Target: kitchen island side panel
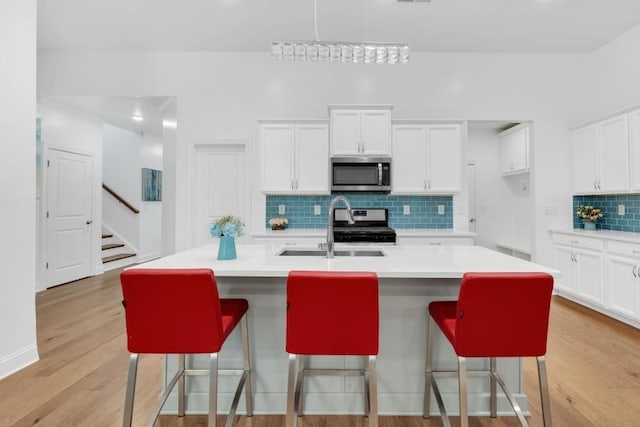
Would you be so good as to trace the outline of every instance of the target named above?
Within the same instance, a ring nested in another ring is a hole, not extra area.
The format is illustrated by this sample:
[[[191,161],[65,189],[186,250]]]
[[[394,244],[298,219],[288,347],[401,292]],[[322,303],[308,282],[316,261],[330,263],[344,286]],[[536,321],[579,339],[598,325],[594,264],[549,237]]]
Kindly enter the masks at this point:
[[[379,411],[381,415],[421,415],[424,385],[427,306],[430,301],[457,299],[460,279],[380,278],[380,349],[378,357],[378,389]],[[285,347],[286,278],[279,277],[217,277],[221,297],[248,298],[250,306],[249,317],[255,408],[255,414],[284,414],[286,406],[287,376],[288,359]],[[306,380],[305,414],[361,414],[365,410],[362,378],[317,377]],[[208,406],[208,385],[206,377],[188,378],[186,408],[188,413],[206,413]],[[469,413],[477,415],[489,415],[489,381],[485,378],[469,378]],[[527,399],[522,392],[522,367],[519,359],[499,359],[499,368],[507,384],[515,394],[520,405],[526,411]],[[241,341],[239,331],[235,331],[229,338],[220,355],[220,367],[242,366]],[[456,369],[456,358],[449,345],[437,331],[433,365],[438,368]],[[312,357],[311,367],[327,368],[363,366],[361,359],[354,357]],[[452,415],[458,411],[457,380],[452,378],[439,381],[444,400]],[[219,412],[228,411],[237,379],[232,376],[219,379]],[[187,363],[194,368],[206,368],[209,364],[207,355],[188,356]],[[170,378],[176,370],[176,357],[169,356],[165,365],[165,378]],[[177,413],[177,395],[173,394],[167,403],[164,413]],[[484,359],[470,360],[469,369],[488,367],[488,361]],[[499,397],[499,411],[504,414],[512,414],[505,399]],[[433,398],[431,413],[437,415],[437,409]],[[244,396],[239,406],[239,412],[244,410]]]

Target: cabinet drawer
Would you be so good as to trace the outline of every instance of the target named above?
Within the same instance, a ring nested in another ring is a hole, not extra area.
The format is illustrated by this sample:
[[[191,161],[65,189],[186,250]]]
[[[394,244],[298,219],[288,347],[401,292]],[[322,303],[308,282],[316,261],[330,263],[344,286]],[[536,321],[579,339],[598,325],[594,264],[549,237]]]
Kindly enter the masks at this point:
[[[640,258],[640,243],[623,242],[615,241],[607,241],[607,248],[609,253],[613,253],[621,255],[633,257]]]
[[[587,249],[597,250],[599,251],[603,250],[603,242],[601,239],[579,236],[575,235],[554,233],[553,238],[554,243],[566,245]]]

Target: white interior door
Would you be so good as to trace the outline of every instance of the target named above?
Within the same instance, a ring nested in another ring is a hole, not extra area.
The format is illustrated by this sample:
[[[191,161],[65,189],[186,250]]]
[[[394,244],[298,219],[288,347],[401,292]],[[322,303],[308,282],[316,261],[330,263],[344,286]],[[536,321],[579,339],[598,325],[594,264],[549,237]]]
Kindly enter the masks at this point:
[[[91,275],[92,245],[92,218],[93,194],[91,190],[93,178],[92,171],[92,157],[85,155],[53,149],[48,149],[47,181],[47,252],[45,262],[47,282],[47,286],[53,286],[82,278]]]
[[[213,221],[222,216],[231,215],[239,217],[246,225],[248,218],[246,195],[248,194],[247,180],[246,145],[203,145],[196,147],[196,187],[195,191],[196,217],[194,222],[193,239],[194,246],[199,246],[210,243],[209,228]]]

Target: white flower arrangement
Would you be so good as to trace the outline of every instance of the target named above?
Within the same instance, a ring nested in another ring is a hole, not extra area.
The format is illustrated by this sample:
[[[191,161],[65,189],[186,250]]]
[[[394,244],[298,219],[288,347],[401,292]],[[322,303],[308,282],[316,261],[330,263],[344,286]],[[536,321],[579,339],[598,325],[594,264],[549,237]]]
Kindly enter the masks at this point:
[[[272,229],[273,230],[281,230],[286,228],[288,224],[288,220],[287,218],[283,218],[277,217],[279,218],[271,218],[268,222]]]
[[[585,205],[581,205],[577,207],[576,213],[577,217],[584,220],[588,220],[594,222],[603,217],[604,215],[600,209],[593,206]]]

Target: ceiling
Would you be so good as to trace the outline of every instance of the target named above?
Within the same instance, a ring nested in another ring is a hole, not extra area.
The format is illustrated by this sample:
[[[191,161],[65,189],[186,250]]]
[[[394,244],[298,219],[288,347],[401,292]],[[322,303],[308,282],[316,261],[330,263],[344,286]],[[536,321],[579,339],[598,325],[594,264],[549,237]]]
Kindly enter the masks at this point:
[[[163,118],[162,107],[173,98],[165,97],[113,97],[91,96],[48,96],[39,98],[39,102],[54,106],[63,108],[69,111],[75,112],[136,133],[149,135],[161,140],[162,138]],[[134,114],[142,117],[143,121],[135,121],[131,118]]]
[[[433,0],[429,3],[399,3],[395,0],[317,0],[319,38],[325,40],[407,42],[413,52],[495,52],[580,53],[591,52],[640,23],[640,0]],[[157,50],[268,52],[271,40],[314,40],[314,0],[139,0],[38,0],[38,49],[43,50],[152,51]]]

